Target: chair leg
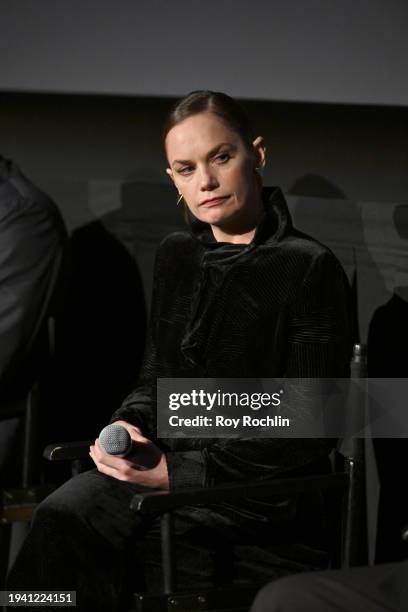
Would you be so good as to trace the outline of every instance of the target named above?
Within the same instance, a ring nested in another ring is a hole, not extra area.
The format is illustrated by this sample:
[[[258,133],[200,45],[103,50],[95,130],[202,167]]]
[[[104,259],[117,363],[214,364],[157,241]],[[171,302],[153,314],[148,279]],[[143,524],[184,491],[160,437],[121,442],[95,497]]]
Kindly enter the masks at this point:
[[[173,516],[171,512],[168,512],[163,515],[161,519],[161,545],[162,555],[163,577],[163,592],[166,594],[170,594],[177,590],[177,575],[175,555],[174,533],[173,524]]]
[[[350,478],[349,490],[345,502],[345,517],[347,518],[344,531],[343,554],[343,560],[342,567],[346,568],[361,565],[366,565],[368,561],[367,554],[367,525],[365,519],[365,503],[366,505],[365,492],[363,486],[364,480],[363,463],[360,458],[359,452],[364,440],[362,439],[356,439],[355,444],[357,450],[353,453],[353,457],[347,459],[347,467]]]
[[[37,454],[37,440],[39,424],[39,393],[38,384],[35,384],[29,393],[26,402],[24,421],[23,444],[22,486],[27,487],[34,483],[39,477],[39,462],[36,458]]]

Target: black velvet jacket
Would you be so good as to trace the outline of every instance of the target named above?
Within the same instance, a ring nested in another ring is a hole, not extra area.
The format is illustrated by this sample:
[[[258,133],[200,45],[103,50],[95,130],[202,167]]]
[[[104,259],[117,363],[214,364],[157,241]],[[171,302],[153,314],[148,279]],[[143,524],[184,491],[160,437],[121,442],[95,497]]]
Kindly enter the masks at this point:
[[[111,422],[122,419],[139,426],[147,437],[155,437],[155,397],[157,377],[294,377],[348,377],[351,350],[348,284],[342,268],[335,256],[323,245],[294,229],[284,198],[279,188],[264,189],[265,216],[249,245],[237,245],[215,242],[209,226],[196,220],[192,222],[192,231],[171,234],[160,244],[156,259],[150,335],[144,364],[138,386],[113,416]],[[179,438],[161,442],[166,452],[171,489],[206,486],[245,479],[263,479],[301,468],[310,468],[330,452],[331,440],[311,439],[195,439]]]

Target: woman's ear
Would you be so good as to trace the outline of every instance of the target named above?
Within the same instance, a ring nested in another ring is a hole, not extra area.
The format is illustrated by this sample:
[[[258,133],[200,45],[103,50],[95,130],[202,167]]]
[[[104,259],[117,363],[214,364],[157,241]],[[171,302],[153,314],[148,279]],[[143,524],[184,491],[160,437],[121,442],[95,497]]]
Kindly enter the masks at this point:
[[[255,160],[255,167],[258,169],[263,169],[265,165],[266,161],[266,148],[264,139],[262,136],[258,136],[252,143]]]
[[[166,168],[166,174],[170,177],[174,184],[174,176],[172,170],[170,168]]]

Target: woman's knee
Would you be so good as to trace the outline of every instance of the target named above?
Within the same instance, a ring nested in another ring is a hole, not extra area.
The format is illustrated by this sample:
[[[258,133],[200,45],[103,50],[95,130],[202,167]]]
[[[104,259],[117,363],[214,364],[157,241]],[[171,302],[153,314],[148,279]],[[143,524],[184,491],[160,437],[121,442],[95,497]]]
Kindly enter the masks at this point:
[[[74,477],[62,485],[43,500],[36,508],[33,517],[33,524],[40,522],[74,517],[86,519],[86,516],[92,504],[93,491],[92,486],[87,485],[88,478]]]
[[[32,523],[32,529],[40,528],[44,530],[46,526],[55,525],[59,530],[65,519],[73,517],[75,514],[75,509],[70,505],[69,500],[62,502],[59,498],[54,496],[54,494],[51,494],[41,502],[36,508],[33,514]]]

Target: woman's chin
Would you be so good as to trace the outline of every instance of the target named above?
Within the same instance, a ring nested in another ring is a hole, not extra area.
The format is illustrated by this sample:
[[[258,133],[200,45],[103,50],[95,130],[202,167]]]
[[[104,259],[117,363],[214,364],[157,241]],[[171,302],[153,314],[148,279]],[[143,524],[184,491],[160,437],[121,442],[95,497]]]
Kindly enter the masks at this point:
[[[215,210],[215,206],[213,210],[209,210],[204,213],[200,215],[200,220],[211,225],[222,225],[228,222],[230,215],[224,210]]]

